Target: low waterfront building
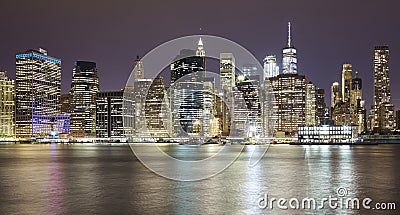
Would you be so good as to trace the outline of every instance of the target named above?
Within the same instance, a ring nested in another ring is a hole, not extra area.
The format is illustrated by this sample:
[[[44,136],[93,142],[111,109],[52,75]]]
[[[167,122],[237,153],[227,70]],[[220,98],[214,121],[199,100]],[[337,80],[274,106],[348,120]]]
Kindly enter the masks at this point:
[[[299,126],[298,131],[298,139],[299,143],[306,143],[304,144],[311,143],[309,144],[318,143],[353,143],[358,141],[358,133],[359,125],[335,125],[333,121],[328,119],[330,118],[327,115],[322,123],[318,126]]]

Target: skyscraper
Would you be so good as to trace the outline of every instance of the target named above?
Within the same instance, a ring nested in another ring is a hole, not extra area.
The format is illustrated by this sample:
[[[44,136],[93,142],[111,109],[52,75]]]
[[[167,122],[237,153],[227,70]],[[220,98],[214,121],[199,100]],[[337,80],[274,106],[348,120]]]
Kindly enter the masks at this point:
[[[168,103],[165,99],[165,95],[166,91],[165,87],[164,80],[161,76],[157,76],[153,81],[150,86],[146,97],[145,110],[145,116],[146,120],[147,128],[152,136],[153,137],[169,137],[169,116],[167,115],[169,111]]]
[[[288,22],[288,38],[287,45],[282,51],[283,57],[282,66],[283,74],[297,74],[297,51],[295,47],[294,47],[292,43],[291,32],[291,24],[292,23]]]
[[[309,126],[315,126],[320,125],[320,124],[323,120],[325,116],[325,112],[326,106],[324,99],[325,98],[324,94],[324,90],[319,88],[314,84],[310,82],[306,85],[306,125]]]
[[[276,122],[276,135],[281,136],[285,135],[286,136],[293,137],[297,135],[298,127],[300,125],[304,125],[306,121],[306,80],[305,76],[296,74],[281,74],[275,77],[269,79],[271,84],[272,89],[272,93],[275,99],[273,102],[273,107],[276,111],[275,115],[271,116],[271,120]]]
[[[220,83],[222,91],[224,91],[227,96],[232,90],[235,85],[236,80],[235,79],[235,69],[236,71],[235,64],[235,59],[232,53],[221,53],[220,56]]]
[[[11,138],[15,138],[15,105],[14,98],[15,94],[14,89],[14,81],[8,78],[5,71],[0,71],[0,138],[5,137]]]
[[[373,122],[374,127],[373,129],[378,132],[385,130],[393,130],[394,126],[394,106],[391,102],[390,82],[389,71],[389,46],[376,46],[374,50],[374,124]]]
[[[259,86],[258,81],[254,80],[244,80],[240,78],[236,88],[239,94],[241,93],[244,103],[245,110],[244,119],[240,119],[238,123],[236,120],[240,115],[233,111],[233,123],[236,125],[241,122],[245,122],[244,126],[245,126],[243,131],[237,131],[245,134],[249,137],[254,137],[259,136],[262,132],[261,106],[259,92]],[[238,107],[236,104],[234,108]],[[238,101],[233,101],[236,102]]]
[[[342,75],[342,101],[345,102],[350,102],[352,81],[352,65],[350,64],[343,64]]]
[[[97,93],[96,100],[96,136],[100,138],[109,138],[122,137],[124,136],[123,113],[123,96],[124,92],[122,89],[121,91],[101,92]]]
[[[331,87],[331,108],[333,108],[342,101],[342,95],[340,90],[340,86],[339,82],[334,82]]]
[[[96,137],[96,96],[99,91],[98,73],[97,72],[96,63],[92,62],[82,61],[77,61],[73,70],[73,74],[71,88],[70,92],[71,100],[70,104],[71,106],[71,135],[75,137]]]
[[[61,60],[47,55],[47,51],[43,49],[38,50],[29,50],[23,53],[16,54],[16,108],[17,112],[16,117],[17,133],[17,137],[21,138],[40,137],[45,137],[49,135],[54,128],[55,124],[55,118],[60,112],[61,78]]]
[[[263,63],[264,61],[264,79],[269,79],[267,78],[276,77],[278,74],[279,76],[279,67],[277,64],[277,59],[275,55],[268,55],[264,58]]]
[[[315,85],[310,82],[306,85],[306,125],[309,126],[314,126],[318,125],[317,121],[316,110],[316,93],[317,89],[316,85]]]
[[[204,129],[204,125],[203,123],[205,119],[203,114],[204,108],[206,108],[204,101],[205,97],[204,90],[205,77],[205,53],[203,43],[200,37],[196,51],[187,49],[181,51],[179,55],[175,58],[170,67],[171,71],[171,86],[169,92],[171,99],[172,120],[174,135],[179,137],[186,136],[204,136],[208,134]]]

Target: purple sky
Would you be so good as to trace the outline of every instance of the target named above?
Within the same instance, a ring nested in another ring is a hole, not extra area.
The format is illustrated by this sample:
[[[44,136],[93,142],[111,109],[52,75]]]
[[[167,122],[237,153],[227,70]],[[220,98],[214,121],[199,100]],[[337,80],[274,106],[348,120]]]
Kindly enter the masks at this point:
[[[281,62],[281,50],[286,44],[287,22],[292,21],[293,42],[298,51],[299,64],[298,71],[327,92],[325,96],[330,97],[329,89],[332,82],[340,80],[342,62],[350,62],[359,73],[364,82],[364,97],[369,107],[373,100],[373,48],[377,45],[390,45],[390,74],[392,85],[392,98],[397,110],[400,106],[400,77],[400,16],[398,12],[400,5],[398,0],[367,1],[363,0],[338,0],[332,1],[310,0],[294,0],[278,1],[262,0],[256,1],[222,0],[182,1],[172,0],[164,1],[154,0],[132,1],[71,0],[67,1],[39,0],[33,1],[23,0],[21,1],[1,1],[0,6],[2,10],[0,17],[1,34],[0,45],[0,70],[7,70],[10,77],[15,78],[15,53],[24,51],[28,49],[42,47],[48,50],[48,54],[62,59],[63,89],[64,93],[69,91],[72,72],[73,62],[79,60],[95,61],[98,65],[101,90],[116,90],[123,87],[133,67],[132,63],[137,55],[143,55],[164,42],[178,37],[195,34],[209,34],[224,37],[240,44],[249,50],[260,60],[267,54],[276,54]],[[171,58],[175,57],[178,53],[171,53]]]

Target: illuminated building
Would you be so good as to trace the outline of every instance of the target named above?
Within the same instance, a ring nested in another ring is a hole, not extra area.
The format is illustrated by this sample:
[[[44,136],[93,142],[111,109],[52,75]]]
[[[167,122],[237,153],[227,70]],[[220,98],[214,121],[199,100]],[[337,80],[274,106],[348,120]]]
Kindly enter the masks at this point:
[[[300,126],[298,130],[298,139],[299,143],[307,144],[308,143],[312,144],[313,143],[327,143],[325,144],[334,143],[353,143],[358,141],[358,129],[359,131],[358,125],[336,125],[328,120],[324,120],[323,124],[316,126]]]
[[[288,38],[287,45],[282,51],[283,56],[282,63],[282,68],[283,74],[297,74],[297,51],[295,47],[294,47],[292,43],[291,32],[291,24],[289,21],[288,26]]]
[[[165,100],[165,95],[166,91],[163,77],[157,76],[152,82],[148,90],[145,106],[145,116],[148,132],[154,137],[169,137],[169,116],[167,115],[170,111],[168,106],[164,106],[169,103]]]
[[[259,72],[257,65],[253,64],[244,64],[241,71],[245,78],[249,80],[253,80],[258,82],[259,84],[262,79],[263,78],[259,75],[262,75],[262,72]]]
[[[377,46],[374,50],[374,115],[373,130],[377,132],[389,131],[394,129],[394,106],[391,102],[390,82],[389,71],[389,46]]]
[[[336,125],[358,125],[358,133],[363,133],[366,129],[367,121],[366,116],[365,101],[362,100],[362,80],[359,76],[357,71],[353,78],[353,70],[351,64],[345,63],[347,64],[343,64],[342,75],[342,90],[340,93],[338,90],[340,85],[336,82],[333,84],[331,93],[332,103],[332,119],[335,121]],[[339,94],[341,94],[340,99],[342,100],[338,101]]]
[[[229,108],[233,105],[233,97],[232,92],[234,88],[236,81],[235,71],[236,71],[235,63],[235,59],[232,53],[220,53],[220,82],[221,106],[220,108],[222,112],[222,136],[228,136],[230,132],[231,128],[231,120],[234,118],[230,114]]]
[[[47,51],[43,49],[32,50],[22,53],[16,54],[16,130],[17,138],[46,137],[54,130],[55,122],[54,124],[55,118],[60,112],[61,77],[61,60],[47,55]]]
[[[306,80],[305,76],[296,74],[281,74],[275,77],[269,79],[271,86],[272,90],[272,94],[274,97],[273,103],[273,107],[277,112],[272,116],[271,120],[276,122],[276,135],[279,136],[284,136],[282,135],[293,137],[297,135],[298,126],[305,124],[306,116]]]
[[[70,94],[71,98],[70,102],[71,114],[71,135],[75,137],[96,137],[96,96],[99,91],[98,73],[97,72],[96,63],[92,62],[82,61],[77,61],[73,70],[73,74],[71,87]]]
[[[264,79],[269,79],[267,78],[275,77],[279,75],[279,67],[277,64],[277,59],[275,55],[267,55],[264,59],[263,61],[264,65]]]
[[[315,85],[310,82],[306,85],[306,125],[310,126],[314,126],[318,124],[317,122],[316,101],[316,93],[317,89],[316,85]]]
[[[14,88],[14,80],[9,79],[6,75],[6,71],[0,71],[0,138],[15,138],[15,108],[14,95],[15,97]]]
[[[245,105],[245,109],[243,110],[235,104],[233,113],[234,117],[233,124],[236,126],[240,126],[244,125],[246,127],[239,129],[245,129],[236,131],[247,135],[247,137],[255,137],[259,136],[262,132],[261,106],[260,100],[258,81],[252,80],[243,80],[243,78],[238,78],[239,82],[237,84],[237,93],[241,94],[239,97],[237,94],[235,98],[243,98]],[[236,112],[237,108],[239,111],[238,115]],[[240,116],[244,119],[239,119]],[[234,102],[238,101],[235,99]]]
[[[342,101],[346,103],[346,102],[350,102],[351,93],[352,77],[352,65],[350,64],[343,64],[342,75]]]
[[[331,107],[333,108],[342,101],[342,95],[340,89],[340,84],[338,82],[334,82],[331,87]]]
[[[235,59],[232,53],[221,53],[220,56],[220,83],[222,91],[227,95],[231,92],[235,85],[236,80],[235,79]]]
[[[396,127],[399,131],[400,127],[400,110],[397,110],[396,113]]]
[[[209,136],[210,120],[210,107],[207,103],[209,97],[206,91],[208,91],[208,86],[205,74],[205,53],[203,43],[200,37],[196,51],[187,49],[183,50],[179,54],[170,65],[171,73],[171,86],[169,91],[171,102],[173,131],[174,136],[182,137],[195,136],[193,137]]]
[[[136,136],[141,137],[149,137],[151,136],[149,132],[148,131],[146,123],[146,99],[149,88],[150,87],[152,83],[152,79],[137,79],[139,80],[135,80],[134,87],[134,101],[135,107],[134,105],[135,110],[134,117],[135,117],[134,124],[135,122],[134,127],[136,135]]]
[[[121,91],[107,92],[101,92],[97,93],[96,100],[96,137],[103,138],[122,137],[124,136],[123,113],[123,98],[124,92],[122,89]]]

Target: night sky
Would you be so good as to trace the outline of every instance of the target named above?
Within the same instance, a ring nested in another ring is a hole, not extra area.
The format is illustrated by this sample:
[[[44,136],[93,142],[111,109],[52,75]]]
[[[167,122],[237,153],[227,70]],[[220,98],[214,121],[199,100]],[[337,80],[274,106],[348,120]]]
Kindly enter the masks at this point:
[[[347,62],[352,63],[354,69],[358,71],[364,82],[364,98],[369,108],[373,100],[373,48],[377,45],[390,45],[390,70],[392,98],[397,110],[400,106],[400,18],[399,12],[400,0],[367,1],[363,0],[338,0],[332,1],[310,0],[293,0],[279,1],[262,0],[258,1],[220,0],[184,1],[170,0],[166,1],[154,0],[132,1],[71,0],[66,1],[42,0],[1,1],[0,6],[3,10],[0,14],[1,37],[0,42],[0,70],[7,70],[10,77],[15,78],[15,54],[29,49],[46,48],[50,56],[62,58],[63,94],[69,91],[74,61],[81,60],[95,61],[98,66],[101,90],[117,90],[123,87],[133,67],[133,62],[137,55],[141,56],[162,43],[183,36],[197,34],[207,34],[219,36],[235,41],[250,50],[260,61],[268,54],[275,54],[281,62],[281,49],[286,45],[287,29],[287,22],[292,21],[293,42],[298,51],[298,71],[320,87],[325,89],[328,103],[330,99],[330,87],[333,81],[340,81],[342,63]],[[171,58],[175,57],[178,53],[171,53]],[[204,44],[206,52],[208,44]]]

